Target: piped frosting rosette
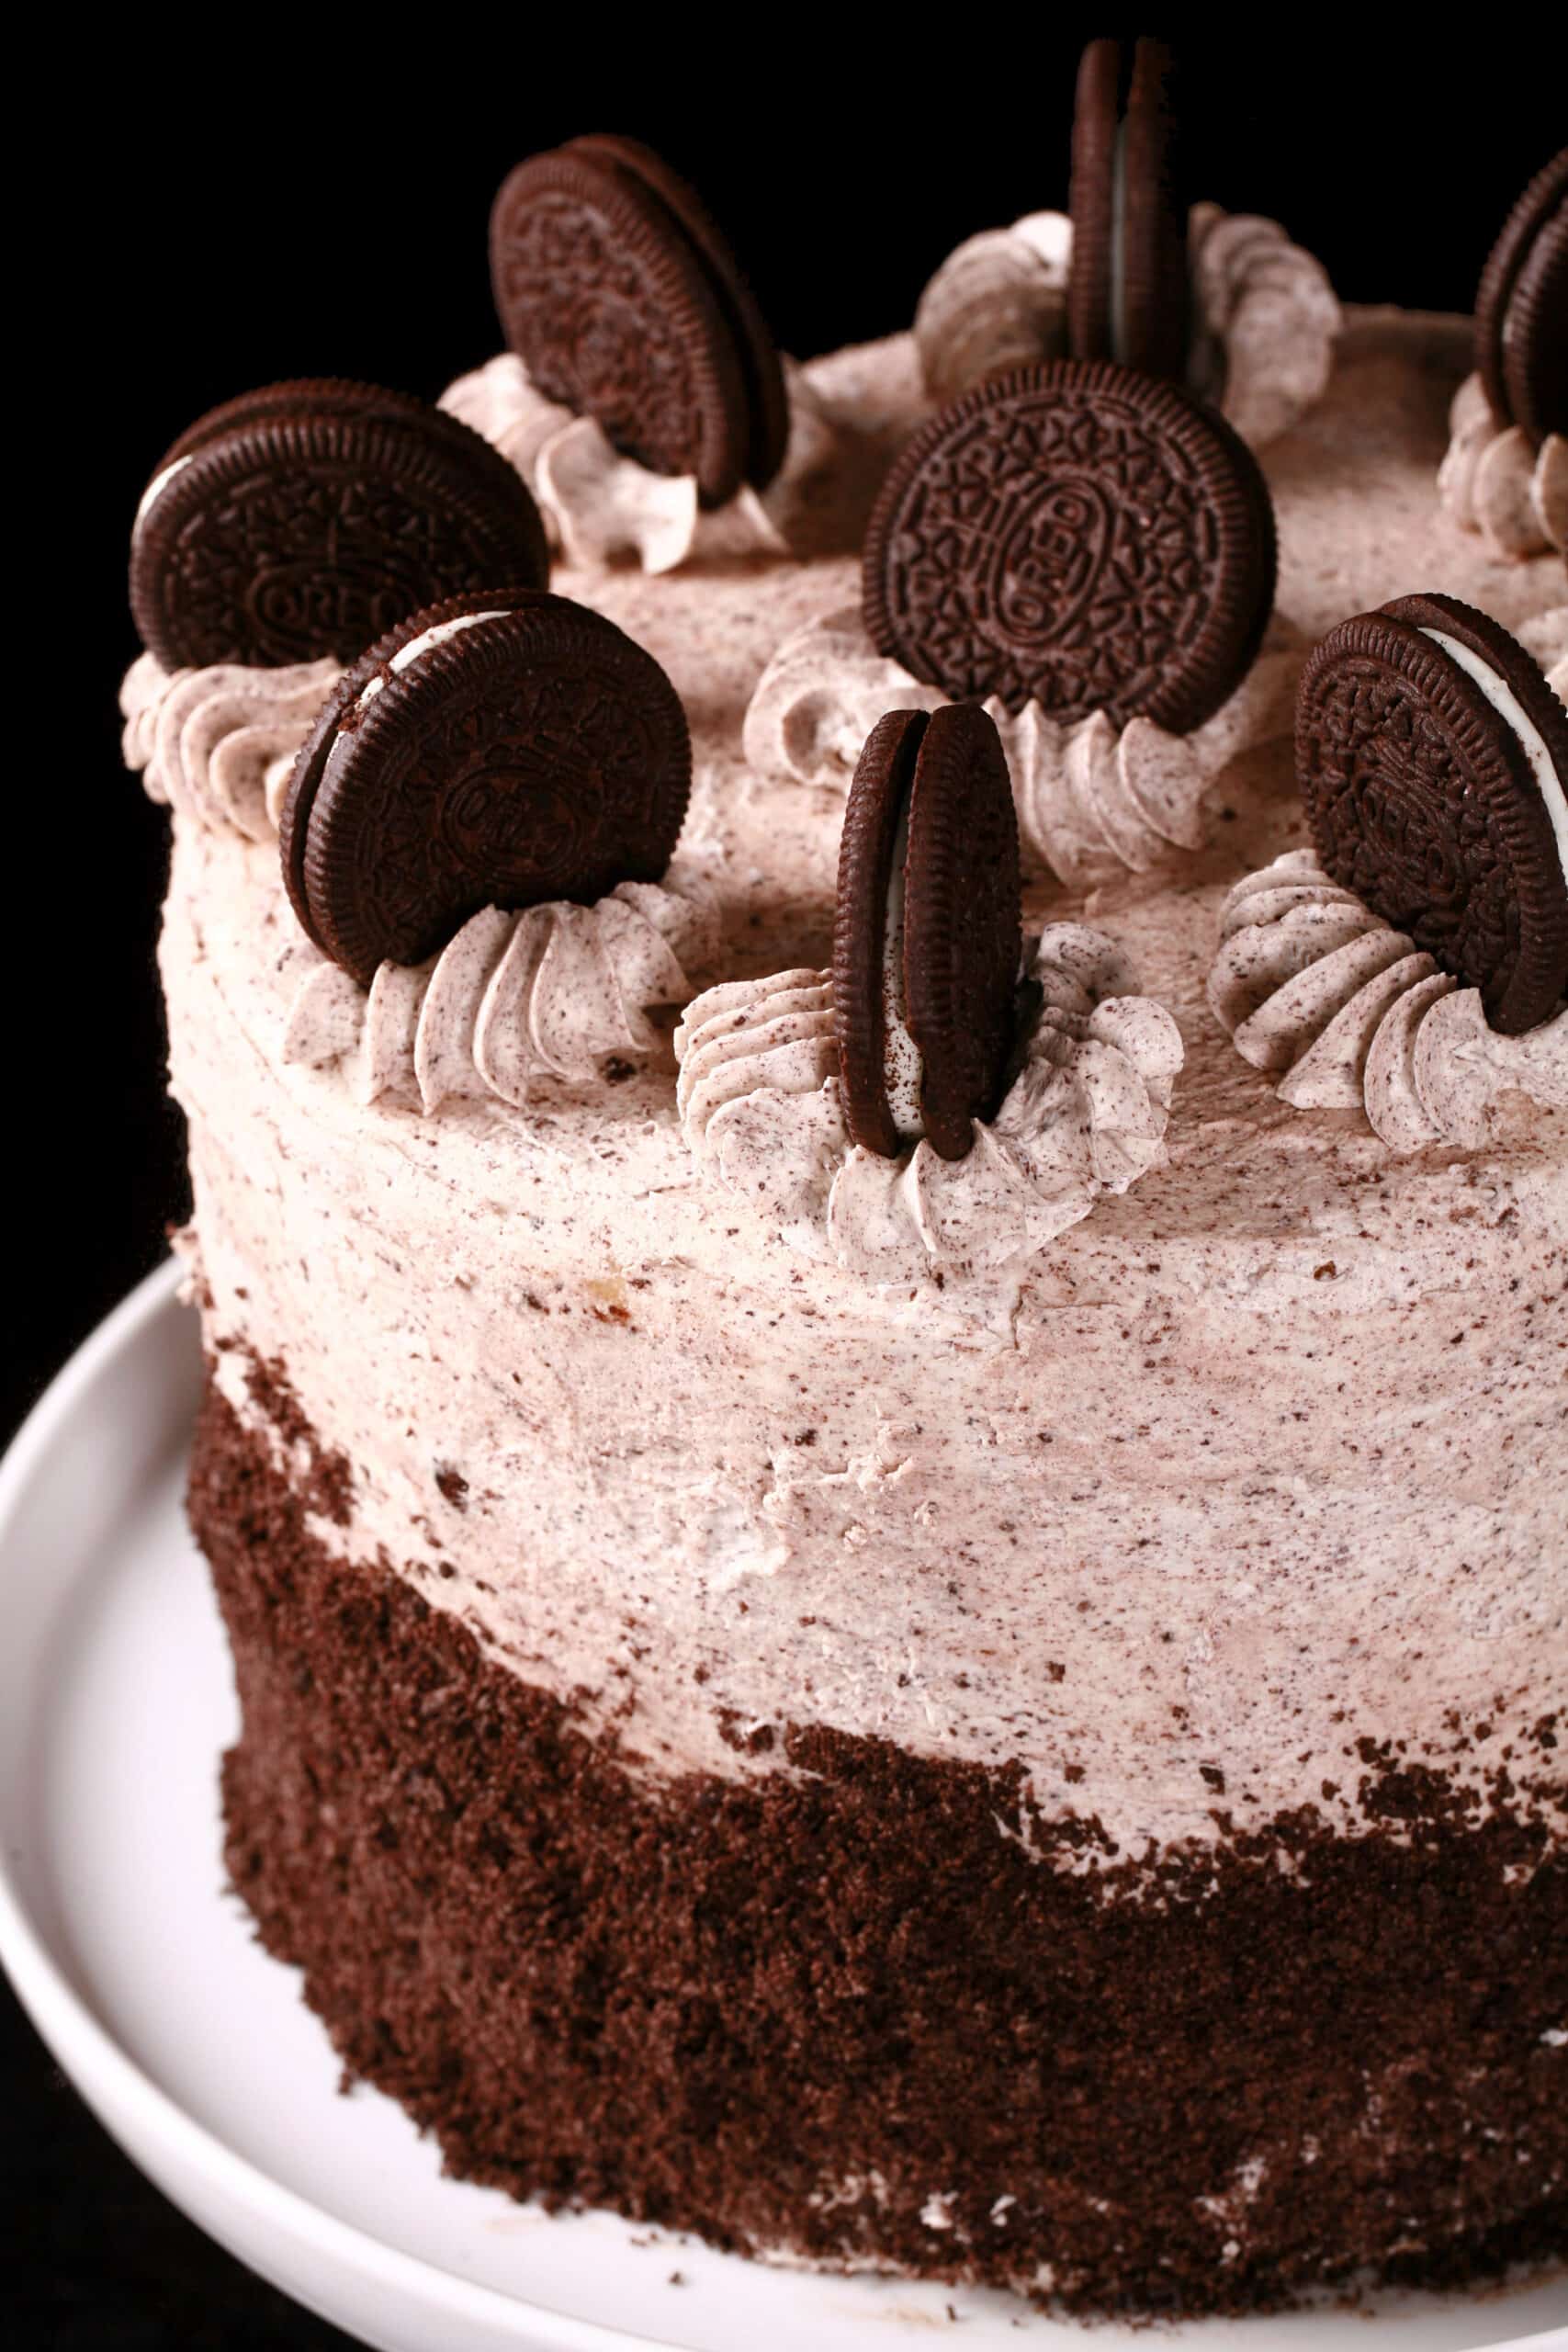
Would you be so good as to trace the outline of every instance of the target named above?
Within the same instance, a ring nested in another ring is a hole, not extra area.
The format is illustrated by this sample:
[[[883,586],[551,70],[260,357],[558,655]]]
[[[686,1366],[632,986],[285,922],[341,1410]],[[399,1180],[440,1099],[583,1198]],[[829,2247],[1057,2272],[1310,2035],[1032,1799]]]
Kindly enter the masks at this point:
[[[973,1148],[963,1160],[943,1159],[922,1139],[892,1159],[852,1143],[840,1103],[837,1034],[830,974],[806,968],[710,989],[690,1004],[674,1038],[680,1067],[677,1099],[684,1136],[705,1179],[743,1199],[790,1244],[883,1282],[993,1276],[1043,1248],[1088,1216],[1103,1194],[1123,1193],[1159,1161],[1174,1080],[1184,1058],[1179,1030],[1163,1005],[1134,993],[1134,977],[1118,947],[1101,933],[1066,922],[1045,930],[1028,966],[1043,999],[1016,1076],[993,1120],[975,1123]]]
[[[1505,1094],[1523,1094],[1543,1107],[1568,1108],[1568,1011],[1517,1036],[1502,1036],[1488,1026],[1478,989],[1465,987],[1325,875],[1312,850],[1289,852],[1235,887],[1221,910],[1221,946],[1207,984],[1210,1006],[1245,1059],[1276,1078],[1280,1100],[1302,1110],[1361,1110],[1381,1139],[1403,1152],[1439,1145],[1475,1149],[1486,1142],[1495,1108]]]
[[[167,672],[146,652],[132,664],[122,684],[123,749],[127,767],[141,773],[148,797],[212,831],[231,831],[257,842],[275,839],[281,802],[296,756],[323,701],[341,673],[333,660],[276,669],[226,665]]]
[[[290,942],[284,975],[289,1001],[282,1044],[283,1060],[319,1069],[338,1065],[355,1100],[416,1102],[428,1115],[451,1098],[490,1098],[522,1107],[545,1081],[588,1082],[615,1060],[670,1063],[671,1016],[693,996],[693,978],[717,953],[720,927],[712,883],[695,862],[677,860],[660,884],[625,882],[592,906],[548,902],[515,913],[491,908],[473,915],[437,955],[414,967],[383,961],[367,990],[302,938]]]
[[[1221,773],[1241,752],[1289,733],[1303,650],[1288,625],[1277,620],[1242,683],[1205,724],[1179,738],[1138,716],[1119,728],[1102,712],[1063,725],[1032,702],[1014,717],[995,698],[984,706],[998,726],[1011,771],[1021,846],[1027,861],[1076,888],[1152,869],[1204,841],[1203,797]],[[748,764],[761,774],[846,791],[864,738],[882,713],[894,708],[938,709],[949,697],[875,650],[856,608],[833,612],[786,639],[765,669],[746,714],[742,741]]]
[[[1498,424],[1477,373],[1460,385],[1450,410],[1450,444],[1438,476],[1438,497],[1447,513],[1464,529],[1480,533],[1499,554],[1518,559],[1568,547],[1568,437],[1549,434],[1538,447],[1518,425]]]
[[[1313,407],[1326,387],[1342,316],[1324,267],[1272,220],[1200,203],[1189,216],[1189,251],[1196,327],[1188,371],[1194,389],[1213,395],[1235,430],[1256,448],[1280,436]],[[1042,211],[966,241],[942,264],[919,298],[914,330],[927,391],[944,403],[988,375],[1066,353],[1066,291],[1072,243],[1072,220],[1062,213]]]
[[[570,562],[595,569],[630,560],[649,574],[667,572],[691,560],[789,554],[791,517],[804,485],[825,468],[834,450],[836,433],[806,372],[790,360],[783,362],[790,412],[789,439],[781,470],[761,492],[745,483],[722,507],[705,509],[694,476],[658,474],[615,450],[597,421],[546,398],[531,382],[522,358],[506,352],[451,384],[437,403],[478,432],[510,461],[532,491],[557,546]]]

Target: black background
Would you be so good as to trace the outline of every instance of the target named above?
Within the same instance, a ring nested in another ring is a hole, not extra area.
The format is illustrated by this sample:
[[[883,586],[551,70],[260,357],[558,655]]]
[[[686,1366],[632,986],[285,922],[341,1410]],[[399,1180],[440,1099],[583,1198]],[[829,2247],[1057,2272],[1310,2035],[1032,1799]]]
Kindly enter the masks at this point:
[[[522,154],[592,128],[645,137],[697,183],[734,240],[783,346],[800,356],[906,327],[926,276],[962,236],[1065,199],[1073,72],[1082,39],[1117,25],[1069,11],[1022,37],[971,7],[921,40],[897,12],[878,19],[878,62],[857,64],[851,14],[663,20],[640,49],[609,21],[571,9],[547,29],[526,10],[365,19],[353,45],[335,43],[306,13],[258,22],[243,54],[152,28],[123,58],[93,50],[94,119],[37,102],[61,149],[23,217],[40,277],[37,322],[13,362],[28,406],[16,492],[43,489],[42,519],[27,543],[8,673],[13,708],[35,699],[47,723],[5,795],[28,849],[10,859],[6,905],[24,981],[8,1003],[13,1058],[6,1112],[12,1246],[0,1433],[104,1312],[162,1254],[164,1224],[182,1211],[178,1118],[161,1100],[162,1042],[152,958],[166,821],[119,767],[115,687],[136,648],[123,601],[125,538],[139,493],[164,448],[196,414],[243,388],[291,374],[360,376],[431,395],[498,346],[486,277],[485,216],[497,183]],[[1247,27],[1218,11],[1179,42],[1196,190],[1233,209],[1271,213],[1325,261],[1343,299],[1464,311],[1501,218],[1527,178],[1568,135],[1568,40],[1543,33],[1544,12],[1502,10],[1485,37],[1455,43],[1404,14],[1281,12]],[[16,2282],[23,2343],[61,2348],[341,2345],[216,2252],[145,2186],[85,2115],[0,1992],[0,2077],[9,2091],[0,2211],[26,2252]],[[64,647],[47,701],[28,690]]]

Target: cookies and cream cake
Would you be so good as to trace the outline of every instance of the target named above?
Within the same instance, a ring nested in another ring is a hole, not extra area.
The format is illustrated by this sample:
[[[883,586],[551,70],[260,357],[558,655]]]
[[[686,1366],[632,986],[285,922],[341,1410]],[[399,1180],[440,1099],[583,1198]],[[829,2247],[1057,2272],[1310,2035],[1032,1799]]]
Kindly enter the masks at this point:
[[[623,322],[657,283],[681,297],[640,441],[636,347],[604,325],[537,337],[448,398],[532,482],[558,551],[549,580],[437,578],[356,662],[310,631],[181,652],[179,623],[126,679],[127,757],[174,817],[162,966],[195,1195],[183,1249],[209,1368],[189,1491],[231,1634],[244,1726],[222,1770],[231,1876],[352,2071],[393,2094],[468,2178],[682,2226],[755,2256],[984,2280],[1083,2310],[1249,2310],[1355,2274],[1456,2280],[1568,2249],[1568,1020],[1562,1004],[1568,868],[1530,871],[1528,995],[1511,1000],[1330,870],[1359,818],[1312,832],[1291,738],[1298,675],[1331,631],[1418,592],[1480,611],[1531,668],[1530,707],[1564,690],[1568,595],[1556,555],[1502,555],[1443,510],[1434,482],[1469,331],[1455,320],[1351,309],[1318,363],[1325,289],[1294,260],[1248,326],[1240,379],[1269,433],[1235,432],[1191,391],[1003,334],[999,362],[932,356],[944,293],[899,337],[769,373],[715,231],[642,148],[588,140],[509,183],[496,228],[502,305],[545,306],[553,253],[587,319],[609,273]],[[304,385],[220,428],[263,476],[320,462],[374,476],[407,420]],[[919,454],[1023,402],[1030,426],[979,435],[1005,515],[932,605],[902,496],[960,494]],[[997,546],[1016,666],[949,693],[953,598],[972,662]],[[1057,579],[1116,608],[1111,635],[1050,641]],[[1143,573],[1082,567],[1157,490]],[[270,616],[271,526],[244,526],[237,558]],[[998,282],[1063,333],[1021,245]],[[1211,482],[1235,545],[1224,579],[1208,562]],[[450,415],[431,440],[441,481],[460,468]],[[1267,403],[1269,316],[1281,333],[1280,400]],[[1161,293],[1110,260],[1121,303]],[[1152,413],[1192,463],[1137,440]]]

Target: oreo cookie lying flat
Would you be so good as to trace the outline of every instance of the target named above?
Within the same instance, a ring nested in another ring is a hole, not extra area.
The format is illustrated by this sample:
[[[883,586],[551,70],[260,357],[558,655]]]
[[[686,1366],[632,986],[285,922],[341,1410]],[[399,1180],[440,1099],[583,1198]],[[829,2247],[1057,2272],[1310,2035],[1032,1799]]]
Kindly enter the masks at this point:
[[[1275,593],[1276,548],[1271,501],[1255,458],[1227,424],[1179,386],[1106,363],[1065,361],[1015,370],[970,390],[916,432],[897,458],[871,518],[863,557],[863,606],[867,628],[880,650],[956,699],[997,697],[1012,713],[1032,700],[1063,721],[1102,708],[1118,725],[1137,713],[1179,734],[1207,718],[1241,681],[1260,644]]]
[[[1488,616],[1445,594],[1414,595],[1342,623],[1312,651],[1299,684],[1296,733],[1297,775],[1324,870],[1463,982],[1478,988],[1492,1028],[1518,1035],[1551,1016],[1568,988],[1568,716],[1530,654]]]
[[[598,421],[614,445],[658,474],[692,474],[705,505],[722,504],[745,481],[762,488],[780,469],[788,435],[788,403],[777,352],[730,250],[696,195],[654,152],[633,141],[599,133],[525,161],[506,179],[493,207],[491,229],[491,283],[503,333],[541,392]]]
[[[1510,213],[1484,266],[1475,302],[1475,365],[1498,424],[1517,424],[1538,445],[1550,432],[1568,433],[1568,149],[1564,149],[1536,175]]]
[[[881,1156],[895,1157],[921,1135],[944,1159],[961,1159],[971,1149],[974,1120],[990,1114],[1002,1093],[1013,1042],[1021,950],[1018,835],[1008,764],[993,720],[975,704],[957,704],[934,712],[895,711],[881,718],[866,741],[850,791],[841,839],[834,940],[833,977],[844,1114],[854,1140]]]
[[[1076,358],[1109,360],[1179,380],[1186,375],[1190,311],[1187,204],[1180,184],[1171,52],[1157,40],[1097,40],[1089,44],[1080,62],[1073,124],[1070,204],[1073,230],[1066,305],[1069,349]]]
[[[280,844],[285,886],[303,928],[320,948],[366,986],[381,962],[417,963],[444,944],[471,914],[489,905],[511,910],[554,899],[592,903],[625,880],[656,881],[665,870],[682,825],[692,776],[689,731],[679,697],[658,662],[604,616],[563,598],[527,589],[483,592],[446,601],[401,621],[344,673],[299,752],[281,816]]]
[[[138,510],[131,543],[130,604],[141,639],[166,669],[231,662],[269,668],[328,656],[347,662],[406,613],[497,579],[543,586],[548,578],[548,548],[541,519],[525,483],[500,454],[457,419],[405,394],[353,383],[310,379],[264,387],[214,409],[181,435],[159,465]]]

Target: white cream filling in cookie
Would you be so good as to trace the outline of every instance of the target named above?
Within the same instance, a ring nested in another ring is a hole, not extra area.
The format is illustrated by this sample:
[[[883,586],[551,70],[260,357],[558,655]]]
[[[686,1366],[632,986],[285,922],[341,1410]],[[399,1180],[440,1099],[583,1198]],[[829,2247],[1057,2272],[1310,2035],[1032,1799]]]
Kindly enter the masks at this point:
[[[1437,644],[1474,682],[1519,741],[1543,798],[1552,828],[1565,885],[1568,881],[1568,797],[1546,742],[1506,680],[1489,662],[1459,639],[1436,628],[1423,628],[1421,633]]]
[[[904,956],[906,891],[905,870],[908,846],[909,796],[906,795],[896,833],[885,911],[882,944],[882,991],[885,1086],[890,1116],[899,1135],[913,1141],[924,1134],[921,1097],[924,1072],[922,1055],[908,1025]]]

